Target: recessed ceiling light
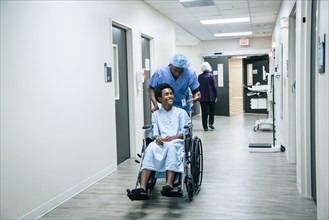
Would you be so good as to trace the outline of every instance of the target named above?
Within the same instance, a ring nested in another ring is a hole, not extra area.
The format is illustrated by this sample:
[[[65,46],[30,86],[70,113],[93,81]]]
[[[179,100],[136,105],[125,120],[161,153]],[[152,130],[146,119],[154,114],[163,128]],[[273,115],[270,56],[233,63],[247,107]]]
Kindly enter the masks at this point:
[[[215,4],[213,0],[179,0],[179,1],[185,8],[196,7],[212,6],[215,5]]]
[[[199,21],[203,24],[215,24],[232,23],[245,22],[249,22],[250,20],[250,18],[248,17],[241,17],[243,18],[238,18],[222,19],[217,19],[205,20],[201,20]]]
[[[226,33],[214,34],[215,37],[221,37],[236,36],[243,36],[252,35],[252,32],[235,32],[233,33]]]

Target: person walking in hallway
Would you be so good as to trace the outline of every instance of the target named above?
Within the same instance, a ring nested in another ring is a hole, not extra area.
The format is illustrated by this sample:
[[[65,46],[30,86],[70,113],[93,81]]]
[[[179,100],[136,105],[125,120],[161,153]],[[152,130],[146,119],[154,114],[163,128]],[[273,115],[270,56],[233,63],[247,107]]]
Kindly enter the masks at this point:
[[[201,93],[201,97],[200,101],[202,118],[202,124],[205,131],[208,131],[208,122],[209,124],[209,128],[214,129],[214,114],[215,102],[217,102],[217,93],[215,81],[214,77],[212,73],[212,69],[209,63],[206,62],[202,63],[201,68],[202,73],[198,76],[198,80],[200,84],[200,85],[199,89]]]

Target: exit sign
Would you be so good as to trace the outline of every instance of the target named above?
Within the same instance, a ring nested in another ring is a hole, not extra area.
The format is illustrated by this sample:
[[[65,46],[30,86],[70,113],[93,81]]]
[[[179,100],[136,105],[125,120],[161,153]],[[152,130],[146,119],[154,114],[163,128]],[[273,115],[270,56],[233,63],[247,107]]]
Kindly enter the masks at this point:
[[[249,46],[249,38],[245,37],[241,38],[240,39],[240,46]]]

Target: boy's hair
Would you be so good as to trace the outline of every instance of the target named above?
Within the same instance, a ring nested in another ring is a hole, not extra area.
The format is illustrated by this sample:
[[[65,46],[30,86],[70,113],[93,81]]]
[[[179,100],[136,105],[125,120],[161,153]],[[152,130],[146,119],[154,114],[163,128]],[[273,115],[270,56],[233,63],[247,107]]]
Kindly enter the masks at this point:
[[[161,103],[161,102],[158,98],[160,97],[161,99],[162,95],[162,90],[168,88],[170,88],[174,94],[174,90],[169,84],[165,83],[161,83],[163,84],[159,84],[155,89],[155,97],[158,102]]]

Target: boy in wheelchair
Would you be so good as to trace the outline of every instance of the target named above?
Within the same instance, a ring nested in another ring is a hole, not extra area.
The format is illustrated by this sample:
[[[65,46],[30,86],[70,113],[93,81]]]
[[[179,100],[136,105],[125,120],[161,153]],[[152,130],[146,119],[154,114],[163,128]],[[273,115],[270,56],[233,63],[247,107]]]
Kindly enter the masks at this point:
[[[184,126],[190,123],[190,118],[185,110],[173,106],[174,96],[174,89],[168,84],[164,83],[159,85],[155,90],[155,96],[158,102],[162,104],[162,108],[156,111],[152,114],[153,136],[153,140],[145,150],[141,167],[140,182],[140,188],[129,190],[127,196],[132,200],[144,200],[149,199],[147,184],[153,171],[162,172],[166,172],[166,184],[162,188],[161,194],[164,196],[174,197],[178,197],[182,196],[181,189],[175,190],[173,184],[176,171],[183,174],[184,170],[184,134],[185,130]]]

